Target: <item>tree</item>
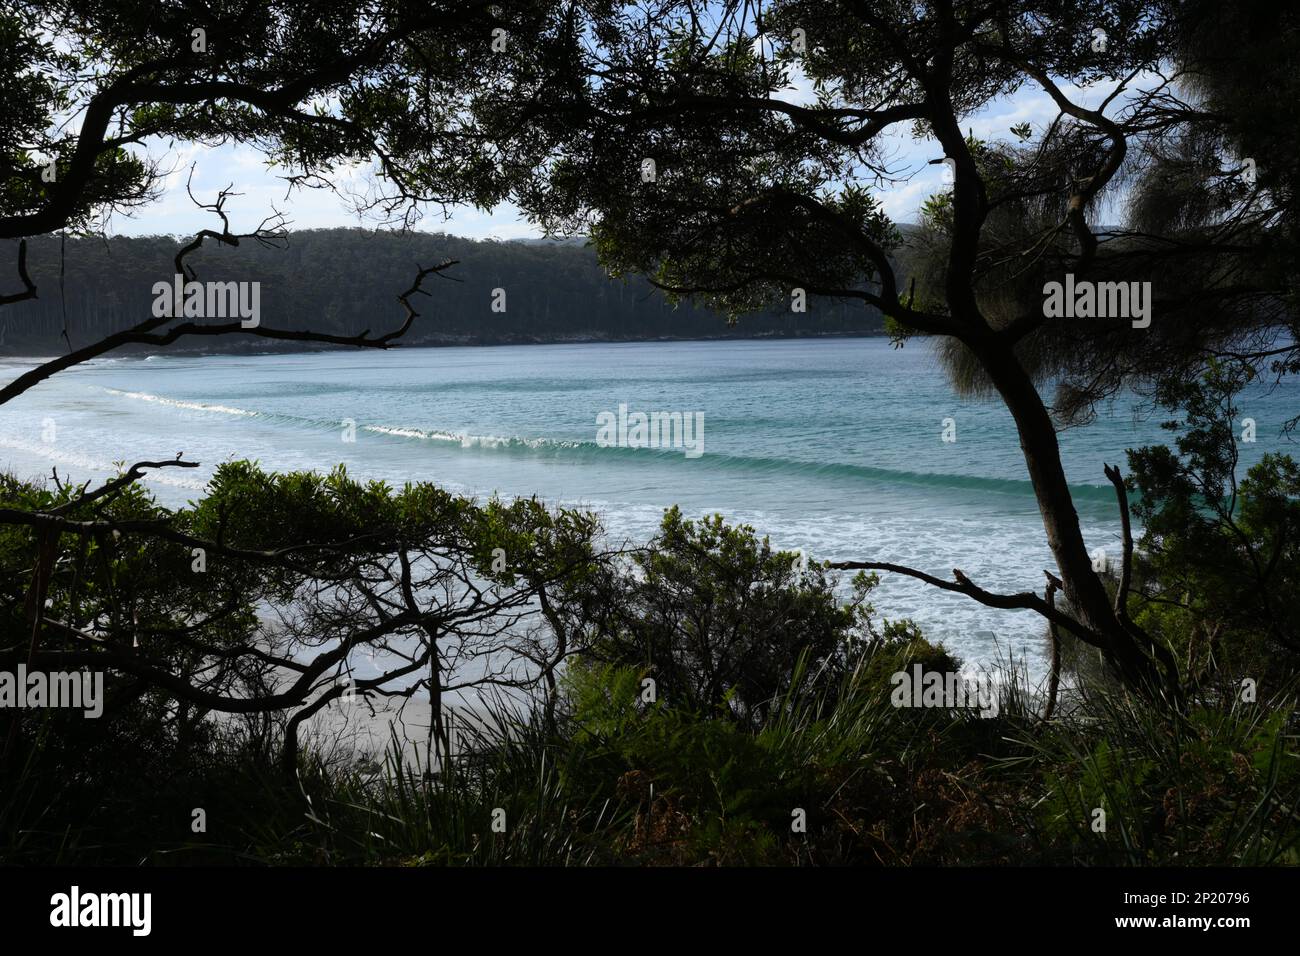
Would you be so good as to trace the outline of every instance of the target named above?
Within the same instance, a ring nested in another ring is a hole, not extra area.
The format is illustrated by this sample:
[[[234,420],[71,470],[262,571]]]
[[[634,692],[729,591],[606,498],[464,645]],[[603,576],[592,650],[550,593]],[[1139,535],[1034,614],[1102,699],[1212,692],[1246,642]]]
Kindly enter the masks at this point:
[[[527,195],[529,208],[556,232],[588,230],[612,269],[645,272],[664,288],[738,313],[804,292],[875,305],[892,323],[900,343],[913,335],[943,337],[968,382],[997,396],[1012,413],[1055,563],[1046,595],[989,593],[957,569],[951,581],[904,566],[854,560],[837,566],[907,574],[998,608],[1030,608],[1100,650],[1129,685],[1157,696],[1176,695],[1179,678],[1172,654],[1128,617],[1125,590],[1113,601],[1085,546],[1059,451],[1056,421],[1039,388],[1050,377],[1069,371],[1056,411],[1072,421],[1121,385],[1191,364],[1207,350],[1268,352],[1258,340],[1289,316],[1290,280],[1265,251],[1278,234],[1292,228],[1289,171],[1247,188],[1241,181],[1236,120],[1177,94],[1206,69],[1213,98],[1235,87],[1248,46],[1224,65],[1206,54],[1239,38],[1214,32],[1215,5],[1111,2],[850,2],[704,3],[682,0],[585,11],[582,89],[538,125],[572,129]],[[894,177],[883,136],[899,127],[934,139],[954,173],[951,191],[928,204],[914,282],[904,288],[890,256],[901,240],[870,186]],[[1080,321],[1053,317],[1043,301],[1047,283],[1068,275],[1081,282],[1152,282],[1154,319],[1144,327],[1125,314]],[[1059,115],[1028,142],[979,142],[963,130],[963,119],[1002,96],[1037,86],[1053,99]],[[1131,183],[1137,183],[1132,229],[1104,230],[1097,221]],[[1189,221],[1159,205],[1159,184],[1179,183],[1179,195],[1206,194]],[[1098,107],[1085,106],[1068,96],[1069,83],[1108,85]],[[1266,34],[1291,17],[1251,6],[1251,30]],[[814,101],[795,101],[789,90],[797,66],[814,82]],[[1126,528],[1129,504],[1120,472],[1107,466]],[[1293,170],[1293,153],[1270,154],[1270,165]],[[1194,146],[1200,165],[1189,171],[1185,153]],[[1069,606],[1052,601],[1058,581]]]
[[[699,713],[719,712],[757,728],[799,680],[816,675],[828,682],[838,678],[852,642],[871,636],[871,605],[865,600],[876,579],[861,574],[850,602],[840,603],[826,570],[794,552],[775,551],[748,526],[729,527],[718,515],[691,522],[675,506],[666,512],[658,535],[643,548],[632,552],[630,566],[608,565],[604,574],[581,579],[590,589],[567,592],[568,603],[585,598],[573,619],[585,622],[589,633],[583,642],[589,657],[614,665],[635,667],[655,682],[655,697]]]
[[[318,5],[230,0],[178,5],[121,0],[105,3],[34,0],[7,5],[0,17],[6,107],[0,121],[0,239],[16,240],[17,291],[0,297],[1,307],[41,296],[27,266],[27,237],[56,232],[93,233],[113,214],[145,205],[160,194],[165,171],[147,150],[158,141],[250,144],[284,167],[290,188],[331,188],[338,165],[371,161],[376,167],[375,189],[355,198],[357,208],[393,225],[409,225],[431,206],[465,202],[487,207],[502,199],[519,165],[509,152],[478,135],[468,119],[504,95],[522,103],[539,90],[515,43],[493,49],[494,32],[526,36],[549,5],[516,4],[504,13],[488,2],[415,4],[385,0],[330,0]],[[259,501],[246,484],[311,503],[300,528],[271,522],[242,541],[226,535],[232,514],[165,514],[134,493],[133,483],[150,468],[190,466],[179,459],[139,463],[98,488],[58,486],[47,494],[16,487],[0,518],[11,545],[31,554],[5,614],[22,641],[4,646],[6,661],[104,667],[131,678],[127,694],[159,690],[192,709],[252,714],[299,706],[290,729],[341,692],[321,686],[358,645],[424,634],[424,650],[359,689],[376,691],[437,661],[436,644],[466,633],[482,603],[503,612],[522,599],[518,588],[499,598],[480,595],[455,507],[448,527],[415,535],[398,502],[371,502],[364,529],[342,522],[313,525],[332,495],[384,498],[376,488],[362,493],[340,476],[328,490],[299,475],[278,484],[253,475],[231,483]],[[330,331],[145,312],[103,337],[70,348],[0,387],[0,405],[66,368],[125,345],[164,347],[184,337],[244,336],[387,349],[412,327],[424,280],[454,264],[416,265],[387,331]],[[318,638],[292,621],[273,634],[249,618],[249,602],[276,597],[286,601],[318,573],[343,603],[298,602],[307,620],[335,629],[336,644],[300,664],[292,652]],[[191,196],[220,226],[198,231],[173,257],[175,277],[197,280],[190,257],[205,245],[280,244],[286,222],[273,208],[250,234],[231,229],[228,188],[207,199]],[[228,561],[209,583],[232,574],[221,607],[175,582],[186,573],[192,549]],[[459,580],[458,611],[440,617],[420,602],[422,589],[446,592]],[[135,582],[141,564],[154,570],[146,586],[118,594],[114,571]],[[96,571],[106,575],[88,594],[82,584]],[[278,668],[294,675],[286,686],[270,675]],[[20,725],[13,721],[5,751],[12,751]],[[285,760],[292,763],[295,734],[289,733]]]
[[[154,700],[176,727],[196,726],[207,714],[256,715],[289,712],[281,756],[286,770],[296,769],[299,726],[336,700],[411,696],[424,688],[432,703],[431,742],[443,756],[450,747],[442,704],[445,695],[472,687],[530,688],[548,682],[570,649],[555,640],[539,641],[535,628],[545,625],[538,594],[584,572],[594,558],[595,521],[575,511],[550,512],[534,501],[476,503],[421,482],[395,491],[382,483],[354,481],[343,472],[270,475],[246,461],[221,465],[200,503],[173,513],[156,506],[135,484],[147,468],[186,466],[183,462],[142,462],[100,489],[62,485],[52,492],[6,480],[0,500],[0,554],[7,584],[0,601],[4,633],[24,637],[0,649],[0,665],[54,671],[87,667],[121,675],[108,687],[116,711],[142,700]],[[6,757],[16,760],[22,714],[7,722]],[[355,675],[361,654],[369,655],[373,676]]]
[[[507,94],[517,105],[540,93],[536,68],[519,60],[520,43],[493,49],[494,30],[521,37],[536,29],[549,4],[516,4],[505,14],[488,2],[419,4],[337,0],[311,6],[227,0],[163,7],[135,0],[95,3],[30,0],[0,12],[0,45],[17,77],[5,90],[16,98],[0,123],[0,239],[19,239],[60,230],[94,230],[113,214],[157,198],[164,170],[141,149],[158,140],[250,144],[286,168],[289,188],[331,188],[339,164],[372,161],[377,165],[374,189],[354,198],[357,209],[392,224],[411,225],[431,206],[467,203],[487,208],[503,199],[521,167],[517,157],[476,130],[471,117]],[[385,334],[339,334],[233,323],[176,322],[170,317],[144,316],[125,330],[78,348],[21,376],[0,392],[2,403],[54,373],[125,344],[165,346],[181,337],[242,335],[385,349],[408,330],[416,314],[408,299],[435,268],[416,270],[417,282],[403,299],[406,317]],[[282,239],[283,219],[273,211],[251,235],[231,231],[224,192],[210,202],[195,201],[213,213],[222,228],[201,231],[175,256],[176,273],[196,279],[184,260],[207,240],[229,246]],[[40,295],[26,266],[26,242],[19,242],[16,269],[23,290],[3,297],[0,306]],[[61,119],[72,116],[81,119],[76,134]]]
[[[1146,527],[1141,542],[1140,583],[1134,596],[1135,617],[1149,621],[1152,632],[1164,632],[1187,660],[1190,676],[1199,678],[1217,667],[1235,687],[1244,676],[1259,683],[1270,677],[1289,678],[1300,656],[1300,607],[1294,599],[1300,588],[1300,468],[1290,455],[1267,454],[1239,480],[1237,431],[1242,421],[1234,397],[1251,378],[1234,365],[1215,365],[1202,381],[1164,383],[1158,396],[1164,409],[1185,412],[1185,419],[1165,422],[1163,427],[1177,434],[1174,448],[1158,445],[1130,451],[1131,486],[1140,494],[1133,510]]]

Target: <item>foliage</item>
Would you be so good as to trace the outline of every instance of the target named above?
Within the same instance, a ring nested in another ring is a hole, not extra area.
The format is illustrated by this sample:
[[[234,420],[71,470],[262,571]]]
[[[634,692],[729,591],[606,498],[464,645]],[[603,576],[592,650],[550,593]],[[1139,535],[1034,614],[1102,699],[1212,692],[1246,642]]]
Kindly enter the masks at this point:
[[[413,300],[421,317],[401,341],[410,346],[547,342],[583,339],[707,338],[745,335],[869,334],[880,331],[880,315],[824,300],[811,300],[806,313],[792,313],[788,306],[750,316],[739,326],[730,330],[720,315],[687,303],[673,305],[641,276],[613,282],[582,243],[474,241],[446,235],[347,229],[293,231],[283,248],[252,243],[201,250],[188,259],[200,281],[258,281],[262,322],[269,327],[347,335],[399,326],[403,313],[394,296],[410,285],[416,266],[451,260],[458,263],[424,288],[430,295]],[[154,282],[172,282],[178,238],[158,236],[67,240],[62,248],[57,237],[28,239],[29,268],[40,298],[5,306],[6,321],[0,327],[0,350],[31,353],[61,346],[64,323],[78,344],[125,329],[151,316]],[[224,338],[178,341],[175,348],[200,347],[215,350],[268,349],[277,342],[230,335]],[[506,289],[506,311],[491,311],[495,288]],[[13,261],[12,242],[0,246]]]
[[[1300,608],[1294,598],[1300,591],[1300,467],[1290,455],[1268,454],[1239,478],[1239,436],[1246,427],[1233,397],[1252,376],[1239,366],[1214,364],[1202,381],[1168,382],[1158,396],[1163,407],[1182,416],[1163,425],[1177,436],[1173,448],[1161,444],[1129,452],[1132,487],[1140,494],[1131,509],[1145,530],[1139,543],[1143,586],[1132,599],[1135,615],[1150,631],[1176,648],[1195,678],[1215,674],[1234,685],[1245,677],[1274,684],[1294,674],[1300,661]]]
[[[344,473],[271,475],[246,462],[225,466],[206,498],[170,517],[193,532],[216,533],[243,548],[269,548],[287,539],[338,543],[360,532],[379,553],[397,538],[450,541],[501,589],[544,581],[572,650],[554,694],[484,696],[456,709],[457,741],[430,766],[397,739],[379,763],[362,753],[310,743],[287,778],[277,749],[285,714],[235,721],[193,711],[187,720],[167,694],[118,681],[102,722],[55,714],[27,723],[24,755],[0,791],[0,859],[18,861],[419,865],[707,865],[1124,863],[1264,865],[1296,862],[1300,765],[1290,716],[1297,705],[1294,685],[1269,685],[1256,703],[1223,697],[1208,683],[1183,715],[1160,715],[1124,692],[1083,682],[1063,716],[1044,724],[1041,695],[1005,671],[997,714],[892,706],[891,675],[919,664],[927,671],[958,671],[962,663],[908,622],[876,622],[866,599],[874,579],[859,579],[856,598],[838,605],[830,581],[815,564],[796,576],[793,554],[773,551],[748,528],[668,512],[660,535],[632,560],[590,550],[596,528],[579,515],[551,512],[534,501],[476,504],[430,486],[389,487],[353,481]],[[229,593],[302,601],[294,568],[210,570],[210,589],[191,588],[145,537],[107,552],[116,591],[89,575],[77,600],[89,606],[138,587],[149,621],[186,614]],[[612,622],[658,634],[713,614],[710,649],[776,654],[758,669],[741,668],[719,696],[666,681],[656,701],[645,700],[641,661],[602,660],[594,651],[618,646]],[[742,607],[781,613],[802,643],[756,645]],[[40,490],[9,480],[4,501],[50,505],[78,497],[75,489]],[[159,516],[148,497],[129,487],[95,513]],[[11,570],[29,561],[33,542],[11,527],[0,541],[0,555]],[[317,575],[339,571],[340,555],[325,549],[308,563]],[[149,629],[140,648],[149,661],[162,665],[160,633]],[[73,613],[66,570],[52,589],[60,613]],[[495,573],[489,543],[526,557]],[[189,828],[195,806],[206,808],[209,830],[198,835]],[[1096,806],[1107,811],[1105,834],[1091,829]],[[178,667],[194,649],[174,645]]]
[[[637,667],[655,682],[658,695],[687,710],[730,714],[737,719],[758,723],[786,691],[802,657],[810,668],[835,671],[842,666],[849,645],[866,637],[872,609],[866,597],[877,580],[860,574],[847,604],[836,599],[834,579],[820,566],[793,552],[776,551],[749,526],[728,526],[719,514],[696,521],[686,519],[675,506],[666,512],[658,535],[643,549],[632,553],[633,568],[611,582],[609,600],[616,611],[589,646],[596,659]]]

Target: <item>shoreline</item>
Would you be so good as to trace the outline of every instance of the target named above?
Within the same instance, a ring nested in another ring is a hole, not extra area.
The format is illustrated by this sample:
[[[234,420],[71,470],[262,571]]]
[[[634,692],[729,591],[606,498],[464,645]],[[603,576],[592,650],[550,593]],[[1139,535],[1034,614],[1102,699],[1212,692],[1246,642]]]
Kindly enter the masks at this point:
[[[888,332],[870,331],[787,333],[772,332],[749,335],[610,337],[593,335],[558,338],[478,339],[464,340],[445,338],[399,340],[381,351],[420,348],[484,348],[520,346],[702,342],[782,341],[836,339],[872,339],[888,337]],[[336,345],[325,343],[286,343],[284,347],[274,347],[275,340],[253,336],[246,343],[231,341],[226,348],[192,348],[181,346],[166,346],[159,349],[140,346],[127,346],[111,350],[86,362],[110,356],[137,357],[152,355],[173,355],[191,357],[231,355],[262,355],[311,354],[339,351],[355,351],[363,347]],[[57,358],[58,354],[37,354],[32,351],[11,351],[0,347],[0,360],[47,361]]]

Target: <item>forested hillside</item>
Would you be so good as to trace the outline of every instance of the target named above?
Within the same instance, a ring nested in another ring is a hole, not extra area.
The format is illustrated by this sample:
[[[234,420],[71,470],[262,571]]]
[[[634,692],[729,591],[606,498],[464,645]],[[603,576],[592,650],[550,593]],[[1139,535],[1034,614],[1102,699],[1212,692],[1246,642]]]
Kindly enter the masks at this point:
[[[643,278],[612,279],[599,267],[593,250],[577,242],[521,241],[476,241],[440,234],[400,234],[352,228],[293,232],[280,249],[246,241],[234,249],[209,243],[189,258],[201,281],[259,281],[262,325],[350,334],[369,328],[376,334],[401,324],[404,314],[396,295],[410,286],[417,269],[451,258],[459,264],[423,283],[430,296],[414,298],[421,317],[403,341],[407,344],[481,344],[592,339],[621,340],[667,337],[784,336],[880,332],[880,313],[857,304],[808,298],[806,313],[783,311],[742,317],[731,327],[724,316],[685,304],[675,307]],[[38,298],[7,307],[0,325],[0,350],[11,354],[67,349],[61,334],[65,323],[74,348],[150,317],[154,283],[173,278],[173,256],[185,240],[169,236],[112,239],[68,238],[45,236],[29,240],[29,270],[38,288]],[[174,348],[265,350],[276,343],[239,336],[220,340],[180,340]],[[3,242],[3,257],[15,285],[16,242]],[[505,312],[492,311],[494,289],[504,289]]]

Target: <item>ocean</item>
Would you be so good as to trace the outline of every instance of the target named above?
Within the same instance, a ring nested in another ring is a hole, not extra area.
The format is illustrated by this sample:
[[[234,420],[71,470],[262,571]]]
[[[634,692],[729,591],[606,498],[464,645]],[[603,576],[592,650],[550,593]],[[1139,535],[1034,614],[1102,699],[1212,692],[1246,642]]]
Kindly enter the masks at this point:
[[[160,501],[176,506],[201,494],[207,476],[222,461],[251,457],[271,469],[326,469],[342,461],[354,476],[390,481],[427,480],[472,495],[531,496],[599,511],[613,540],[646,541],[672,503],[691,516],[719,513],[770,537],[774,547],[803,550],[812,560],[875,560],[909,565],[946,578],[958,567],[984,588],[999,591],[1039,590],[1052,564],[1010,416],[1001,403],[955,397],[926,342],[895,349],[883,338],[429,348],[240,356],[219,355],[104,358],[61,374],[0,409],[0,465],[24,477],[98,478],[114,473],[114,463],[184,456],[202,468],[151,474],[147,484]],[[1014,659],[1041,675],[1046,648],[1043,624],[1033,613],[997,611],[908,579],[886,576],[873,601],[881,618],[911,618],[961,657],[978,664]],[[1102,472],[1103,463],[1126,464],[1124,449],[1167,439],[1158,415],[1129,396],[1104,405],[1096,423],[1062,432],[1063,454],[1088,544],[1116,552],[1119,525],[1114,495]],[[1297,385],[1252,390],[1242,401],[1242,415],[1256,419],[1258,441],[1241,445],[1243,468],[1269,450],[1291,447],[1278,433],[1297,405]],[[625,447],[604,423],[633,422],[637,413],[675,413],[696,427],[682,447]],[[0,379],[31,366],[30,359],[0,360]]]

